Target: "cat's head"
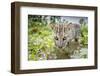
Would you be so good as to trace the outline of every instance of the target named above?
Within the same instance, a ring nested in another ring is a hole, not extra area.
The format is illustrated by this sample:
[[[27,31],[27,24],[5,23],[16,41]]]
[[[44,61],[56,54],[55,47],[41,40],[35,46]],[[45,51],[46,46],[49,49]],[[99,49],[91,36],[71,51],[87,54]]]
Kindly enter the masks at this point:
[[[68,44],[68,33],[71,29],[70,28],[70,23],[65,23],[67,24],[60,23],[62,24],[50,24],[50,26],[52,29],[54,33],[54,40],[56,47],[61,48],[65,48]]]

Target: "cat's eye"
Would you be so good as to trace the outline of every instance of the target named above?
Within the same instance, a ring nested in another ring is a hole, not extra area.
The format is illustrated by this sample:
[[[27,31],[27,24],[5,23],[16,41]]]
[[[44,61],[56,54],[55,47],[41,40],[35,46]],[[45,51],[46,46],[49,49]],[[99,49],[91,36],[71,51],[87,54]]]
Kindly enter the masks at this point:
[[[55,38],[54,36],[55,40],[59,40],[58,39],[57,35]]]
[[[63,41],[66,40],[66,37],[63,37]]]

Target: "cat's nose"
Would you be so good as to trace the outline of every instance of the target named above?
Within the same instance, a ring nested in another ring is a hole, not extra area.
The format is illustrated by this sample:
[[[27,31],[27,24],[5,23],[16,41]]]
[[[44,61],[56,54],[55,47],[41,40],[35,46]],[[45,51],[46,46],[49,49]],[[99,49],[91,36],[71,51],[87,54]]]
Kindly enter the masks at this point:
[[[59,46],[59,48],[62,48],[62,46]]]

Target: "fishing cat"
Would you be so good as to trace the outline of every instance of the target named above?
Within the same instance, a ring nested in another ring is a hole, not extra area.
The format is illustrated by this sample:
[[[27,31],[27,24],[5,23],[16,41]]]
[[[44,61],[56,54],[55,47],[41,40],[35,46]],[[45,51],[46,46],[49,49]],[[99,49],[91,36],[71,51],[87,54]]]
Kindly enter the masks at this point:
[[[57,53],[59,59],[60,58],[70,58],[70,53],[71,55],[74,51],[75,50],[77,49],[80,44],[79,40],[81,32],[80,34],[80,25],[79,24],[69,23],[62,23],[60,24],[50,24],[50,26],[52,29],[54,33],[54,41],[55,45],[58,50],[57,52],[58,54]],[[65,57],[63,57],[64,55],[65,53]],[[74,44],[75,47],[73,47]],[[62,56],[60,55],[63,54]]]

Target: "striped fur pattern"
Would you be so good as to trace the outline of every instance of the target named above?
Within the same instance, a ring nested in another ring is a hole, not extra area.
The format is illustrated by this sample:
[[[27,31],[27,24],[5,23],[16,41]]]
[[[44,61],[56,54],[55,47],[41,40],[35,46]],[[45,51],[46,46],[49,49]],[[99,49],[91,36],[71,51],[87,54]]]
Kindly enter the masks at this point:
[[[80,25],[79,24],[69,23],[62,23],[60,24],[50,24],[51,27],[54,32],[54,40],[56,47],[64,49],[67,45],[68,46],[69,43],[73,41],[73,40],[78,41],[80,36]]]

